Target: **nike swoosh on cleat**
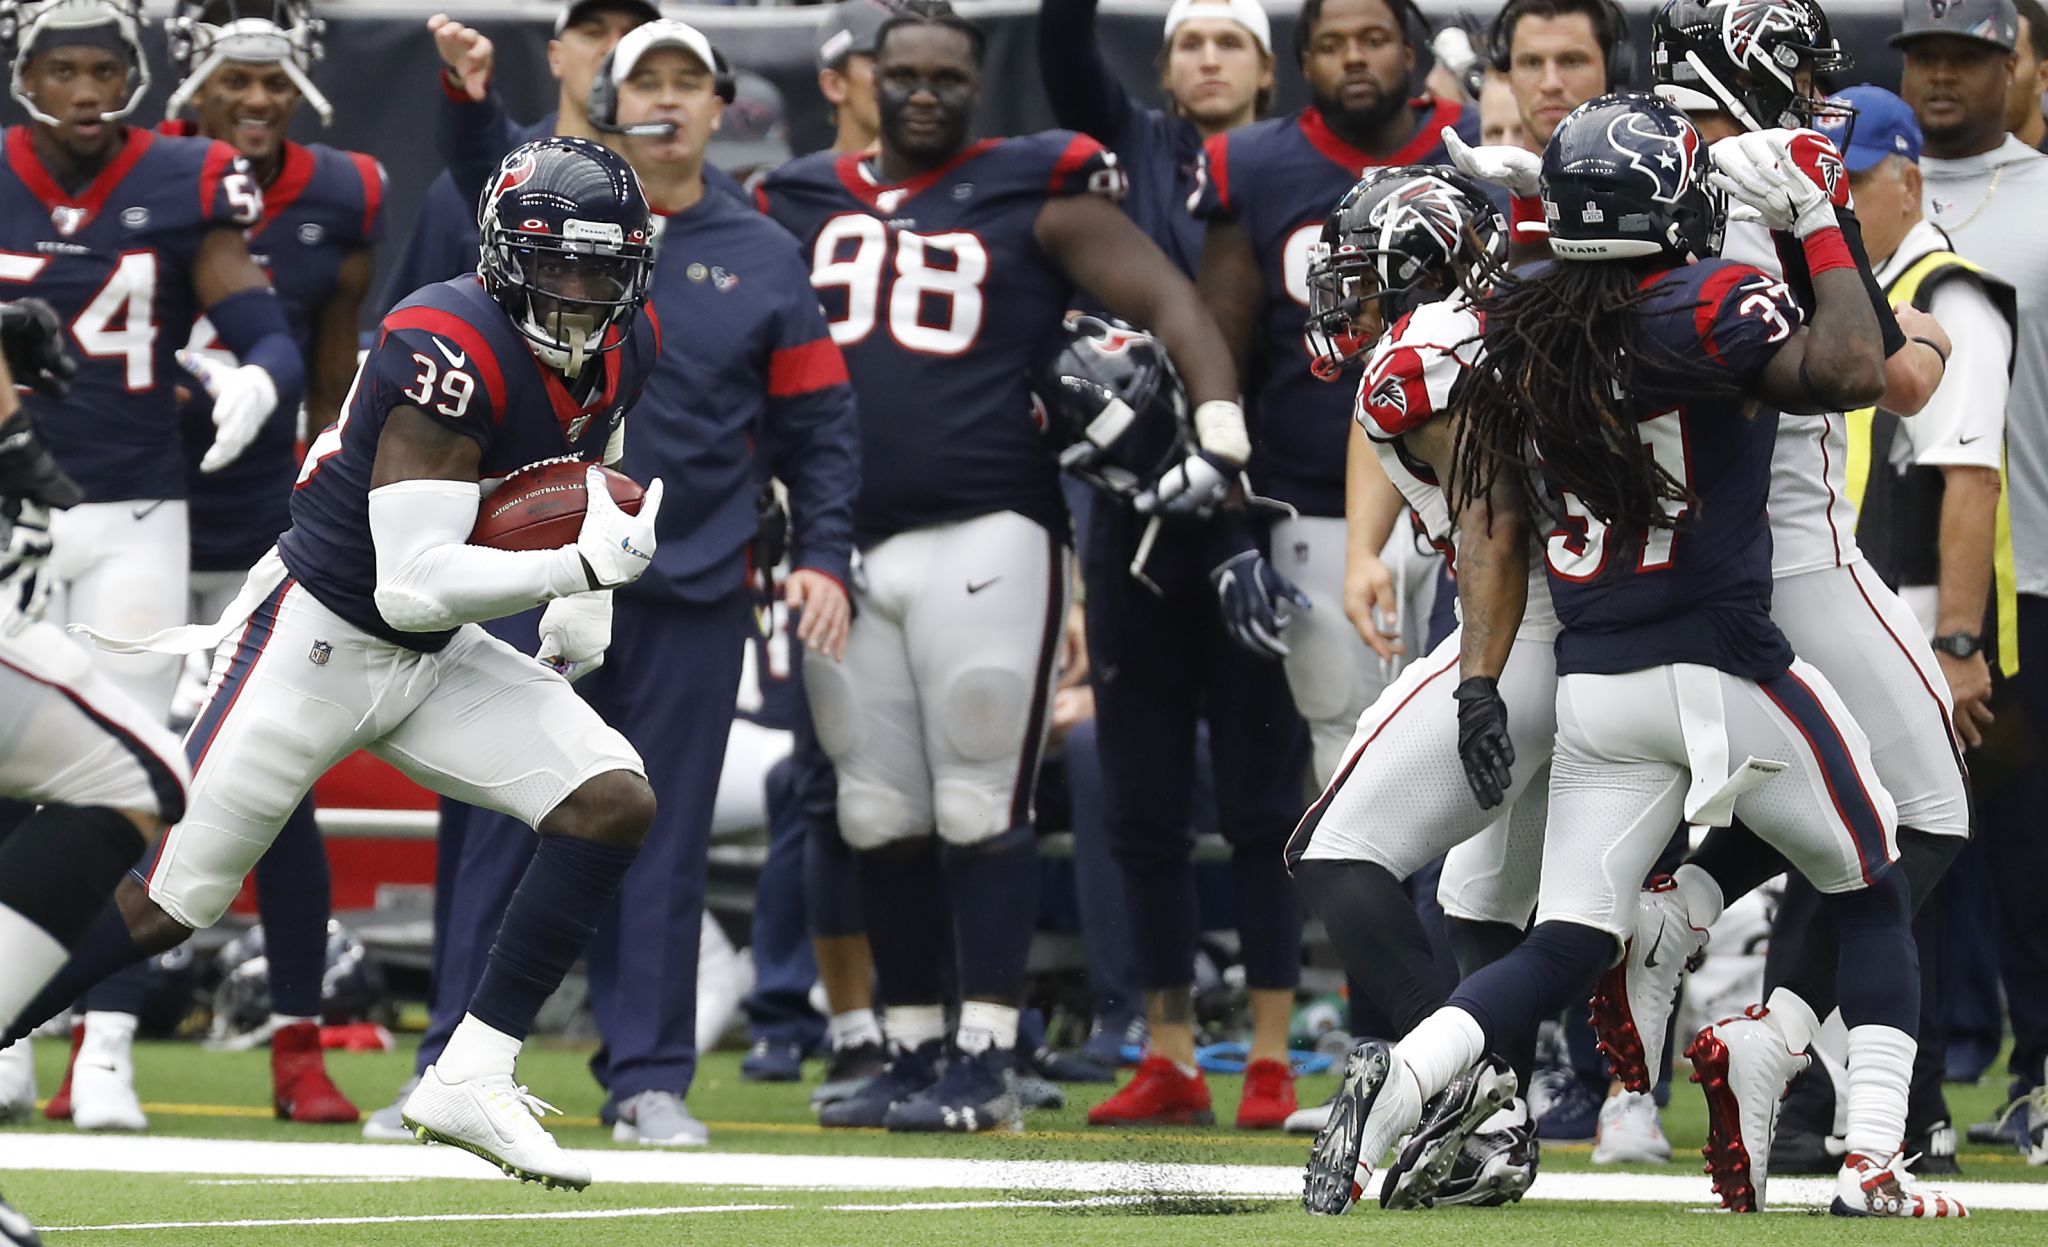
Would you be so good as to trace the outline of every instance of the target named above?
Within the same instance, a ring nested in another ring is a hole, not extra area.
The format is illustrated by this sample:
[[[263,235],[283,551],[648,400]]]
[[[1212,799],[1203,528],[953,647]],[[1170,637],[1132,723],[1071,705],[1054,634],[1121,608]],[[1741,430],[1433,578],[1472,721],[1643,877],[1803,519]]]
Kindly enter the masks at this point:
[[[1645,958],[1645,968],[1655,968],[1658,964],[1657,953],[1661,945],[1661,940],[1664,933],[1664,926],[1660,923],[1659,931],[1651,949]]]
[[[977,594],[997,582],[1002,578],[998,576],[979,583],[969,582],[965,588],[969,595]]]

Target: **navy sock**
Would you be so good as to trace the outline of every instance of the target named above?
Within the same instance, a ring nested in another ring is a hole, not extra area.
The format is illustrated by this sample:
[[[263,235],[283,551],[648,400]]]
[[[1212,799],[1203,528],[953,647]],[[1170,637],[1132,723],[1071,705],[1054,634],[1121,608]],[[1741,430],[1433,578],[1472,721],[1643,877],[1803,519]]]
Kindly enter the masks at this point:
[[[1364,987],[1372,1003],[1394,1028],[1387,1038],[1400,1038],[1443,1004],[1450,988],[1439,971],[1431,945],[1406,892],[1383,866],[1360,860],[1305,859],[1294,865],[1294,880],[1322,921],[1351,981]]]
[[[139,1017],[146,1007],[150,989],[150,976],[146,959],[122,967],[88,989],[79,1000],[79,1006],[83,1011],[120,1013]]]
[[[1851,1028],[1874,1024],[1894,1028],[1910,1036],[1918,1034],[1921,982],[1918,950],[1913,938],[1910,915],[1911,893],[1904,871],[1893,865],[1869,888],[1822,897],[1823,912],[1832,918],[1838,938],[1837,993],[1844,1023]]]
[[[940,854],[952,916],[959,967],[959,987],[962,998],[1021,1003],[1025,988],[1026,966],[1037,920],[1040,872],[1037,861],[1035,836],[1030,825],[1020,825],[982,844],[970,846],[943,845]]]
[[[945,898],[945,878],[935,837],[926,838],[856,854],[864,912],[875,969],[878,997],[885,1006],[935,1004],[950,998],[947,970],[953,958],[951,917]]]
[[[1303,912],[1302,899],[1289,875],[1282,842],[1233,845],[1232,872],[1237,904],[1237,923],[1247,987],[1254,989],[1292,989],[1299,985]]]
[[[497,1031],[524,1040],[538,1012],[586,948],[605,909],[616,897],[623,877],[636,855],[637,849],[616,847],[565,835],[543,835],[506,912],[468,1012]]]
[[[1611,963],[1617,951],[1616,939],[1606,932],[1568,921],[1540,922],[1514,951],[1468,978],[1448,1001],[1476,1017],[1483,1031],[1489,1051],[1575,1002],[1582,1005],[1596,976]]]
[[[1464,919],[1446,915],[1446,930],[1461,976],[1468,977],[1510,953],[1525,937],[1524,930],[1511,924]],[[1514,1069],[1524,1093],[1535,1068],[1538,1026],[1528,1026],[1513,1035],[1498,1036],[1495,1049]]]
[[[290,1017],[319,1017],[331,902],[330,869],[309,797],[293,810],[270,849],[260,858],[255,869],[258,910],[263,924],[273,1012]]]
[[[90,988],[123,968],[145,961],[148,954],[134,943],[117,905],[110,901],[101,910],[72,949],[71,958],[19,1015],[6,1037],[8,1043],[18,1040],[80,999]]]

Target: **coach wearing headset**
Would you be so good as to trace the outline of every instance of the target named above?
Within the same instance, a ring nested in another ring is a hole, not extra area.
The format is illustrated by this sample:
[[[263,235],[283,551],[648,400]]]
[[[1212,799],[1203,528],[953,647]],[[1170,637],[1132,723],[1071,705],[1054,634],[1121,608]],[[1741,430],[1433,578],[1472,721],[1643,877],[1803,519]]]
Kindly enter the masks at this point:
[[[787,484],[793,520],[791,606],[803,612],[798,638],[834,659],[842,653],[850,614],[845,589],[852,546],[851,505],[858,485],[856,415],[843,361],[828,332],[797,243],[744,201],[707,188],[704,153],[731,88],[722,60],[702,33],[681,22],[657,19],[629,31],[597,68],[586,109],[591,123],[634,166],[656,217],[657,253],[649,310],[667,333],[653,376],[626,421],[623,471],[637,479],[675,479],[680,507],[663,521],[656,565],[610,609],[542,623],[536,654],[580,686],[647,758],[659,808],[653,829],[589,955],[594,1009],[605,1047],[592,1067],[607,1088],[615,1140],[667,1146],[702,1145],[708,1133],[683,1105],[695,1071],[696,968],[713,804],[754,614],[745,581],[760,489],[771,474]],[[473,810],[451,895],[439,998],[459,993],[459,978],[482,972],[481,951],[489,941],[534,838],[518,824]],[[436,1046],[437,1024],[421,1051]]]

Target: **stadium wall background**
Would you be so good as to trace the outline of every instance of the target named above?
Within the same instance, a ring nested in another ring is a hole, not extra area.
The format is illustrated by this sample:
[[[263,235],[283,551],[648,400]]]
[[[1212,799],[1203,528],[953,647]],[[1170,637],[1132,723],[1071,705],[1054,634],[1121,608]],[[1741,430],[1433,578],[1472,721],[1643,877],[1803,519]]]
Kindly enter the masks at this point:
[[[312,76],[335,106],[335,122],[323,132],[311,110],[302,108],[292,137],[371,153],[382,160],[390,176],[389,239],[379,252],[378,291],[387,265],[402,247],[422,192],[442,167],[434,145],[437,56],[423,23],[432,12],[447,12],[489,33],[498,47],[497,83],[517,119],[533,120],[553,107],[557,89],[546,68],[545,48],[559,4],[552,0],[454,0],[436,5],[403,0],[314,0],[328,24],[327,55]],[[785,95],[791,146],[800,153],[825,146],[832,136],[823,100],[817,92],[814,53],[822,8],[664,5],[664,12],[699,26],[739,65],[771,78]],[[1053,125],[1039,82],[1034,22],[1037,5],[1026,0],[957,0],[960,10],[985,24],[990,40],[980,131],[990,134],[1021,133]],[[1168,0],[1104,0],[1100,26],[1104,51],[1145,98],[1157,98],[1153,65]],[[1896,88],[1900,60],[1883,40],[1901,26],[1899,0],[1825,0],[1838,37],[1857,59],[1852,78]],[[1306,91],[1291,53],[1298,0],[1268,0],[1280,70],[1276,109],[1286,112],[1306,102]],[[154,125],[173,85],[160,25],[149,29],[153,81],[134,117]],[[1457,19],[1481,26],[1500,5],[1482,0],[1418,0],[1433,24]],[[1647,81],[1646,31],[1652,0],[1621,0],[1630,15],[1638,83]],[[23,120],[20,108],[9,99],[0,113],[9,125]],[[151,16],[160,22],[170,6],[151,2]]]

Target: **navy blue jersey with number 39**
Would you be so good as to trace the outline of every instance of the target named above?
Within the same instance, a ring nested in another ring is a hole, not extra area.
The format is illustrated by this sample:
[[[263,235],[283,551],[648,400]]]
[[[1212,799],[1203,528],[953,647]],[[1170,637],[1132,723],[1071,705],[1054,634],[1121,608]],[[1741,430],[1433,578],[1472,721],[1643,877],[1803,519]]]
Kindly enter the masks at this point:
[[[387,313],[353,383],[340,420],[311,446],[291,501],[292,528],[278,541],[279,552],[289,572],[321,603],[361,629],[405,647],[430,652],[443,648],[454,632],[403,633],[385,624],[373,600],[377,569],[367,513],[372,471],[385,422],[396,407],[410,406],[480,446],[479,479],[491,481],[538,462],[570,457],[599,462],[612,430],[639,397],[660,350],[660,331],[648,308],[624,332],[625,341],[585,367],[599,372],[589,393],[580,397],[537,358],[500,306],[473,275],[423,287]],[[618,342],[621,329],[608,330],[606,342]]]
[[[175,384],[184,375],[173,360],[200,312],[191,274],[202,243],[215,227],[247,228],[261,216],[262,198],[242,159],[227,144],[127,127],[122,147],[88,185],[68,191],[47,171],[35,151],[29,126],[13,126],[4,135],[5,168],[0,170],[0,298],[36,296],[50,302],[69,329],[68,349],[80,367],[64,400],[29,394],[23,399],[44,442],[92,502],[185,498],[186,484]]]
[[[1690,489],[1697,503],[1667,502],[1679,526],[1646,531],[1608,528],[1576,499],[1549,483],[1554,523],[1544,542],[1552,596],[1564,629],[1557,642],[1558,672],[1615,674],[1679,663],[1701,664],[1758,681],[1782,674],[1794,655],[1771,618],[1771,543],[1766,507],[1777,416],[1746,396],[1761,372],[1801,323],[1803,314],[1784,284],[1748,265],[1710,260],[1655,275],[1645,283],[1650,295],[1637,313],[1653,341],[1674,358],[1717,365],[1740,392],[1700,397],[1698,384],[1649,358],[1639,362],[1638,433],[1663,469]]]
[[[867,158],[822,153],[789,163],[769,176],[758,194],[761,208],[798,237],[811,259],[811,278],[846,360],[860,411],[862,483],[855,514],[857,542],[865,548],[904,530],[1010,510],[1064,534],[1064,514],[1054,458],[1034,416],[1028,377],[1056,335],[1072,293],[1071,283],[1033,235],[1038,214],[1051,197],[1092,193],[1119,199],[1124,181],[1112,155],[1093,139],[1064,130],[976,143],[947,165],[900,184],[881,182]]]

